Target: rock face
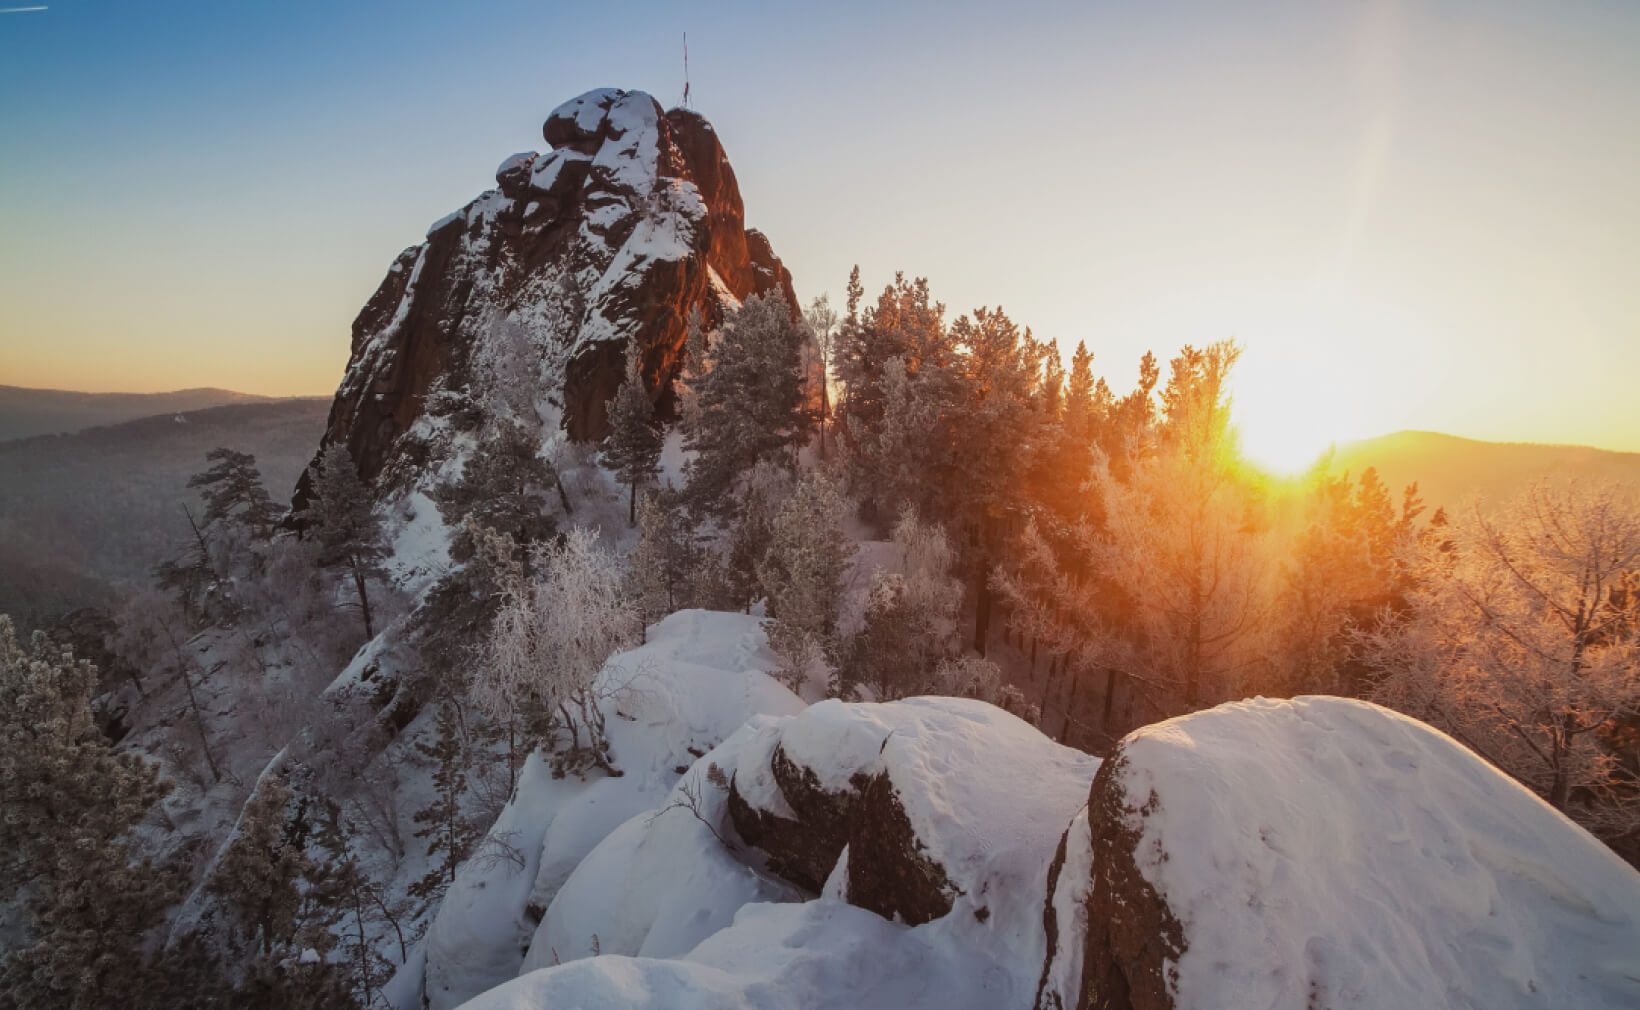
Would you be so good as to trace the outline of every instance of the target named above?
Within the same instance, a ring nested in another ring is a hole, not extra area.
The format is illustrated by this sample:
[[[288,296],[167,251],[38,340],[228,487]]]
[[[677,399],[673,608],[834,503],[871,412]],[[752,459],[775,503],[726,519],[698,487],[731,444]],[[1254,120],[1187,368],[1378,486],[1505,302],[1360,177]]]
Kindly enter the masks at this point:
[[[742,202],[733,170],[711,124],[689,109],[666,112],[646,93],[603,89],[585,94],[553,110],[542,129],[551,151],[517,153],[501,163],[494,188],[428,229],[426,242],[402,252],[354,322],[350,362],[333,404],[323,444],[345,443],[365,478],[401,483],[438,454],[440,439],[498,414],[578,441],[600,438],[606,429],[604,405],[619,384],[625,342],[638,339],[647,384],[663,412],[670,410],[670,383],[679,371],[689,312],[698,307],[710,327],[728,307],[755,293],[777,292],[796,308],[790,277],[763,236],[744,227]],[[307,476],[297,491],[298,505],[307,498]]]
[[[728,810],[741,839],[767,853],[770,869],[808,892],[818,892],[832,878],[849,903],[914,926],[959,913],[982,925],[992,917],[995,902],[1035,900],[1030,916],[1039,917],[1043,878],[1062,825],[1073,817],[1098,761],[1053,743],[1027,725],[989,705],[960,699],[920,698],[886,704],[820,703],[764,733],[762,746],[745,748],[734,772]]]
[[[1124,739],[1097,776],[1090,794],[1091,857],[1080,871],[1067,859],[1061,881],[1088,874],[1080,887],[1051,886],[1048,910],[1059,954],[1050,949],[1036,1005],[1140,1010],[1266,1007],[1281,1010],[1430,1007],[1614,1007],[1640,1005],[1640,876],[1591,836],[1453,740],[1423,724],[1362,701],[1315,697],[1239,702],[1144,728]],[[1083,901],[1080,980],[1066,959],[1069,902]]]

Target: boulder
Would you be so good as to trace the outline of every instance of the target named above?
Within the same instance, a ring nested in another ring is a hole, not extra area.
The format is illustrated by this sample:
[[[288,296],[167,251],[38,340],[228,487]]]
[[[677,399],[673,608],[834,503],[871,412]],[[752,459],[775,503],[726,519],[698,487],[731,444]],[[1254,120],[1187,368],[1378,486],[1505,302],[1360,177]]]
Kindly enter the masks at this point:
[[[837,867],[847,902],[914,926],[960,913],[981,927],[1000,911],[1004,921],[1038,920],[1045,873],[1062,828],[1075,814],[1099,761],[1053,743],[1033,728],[994,706],[966,699],[920,698],[884,704],[825,701],[776,726],[762,748],[746,748],[736,769],[729,811],[741,838],[769,855],[769,869],[814,894]],[[1039,964],[1042,954],[1033,946],[1028,958]],[[836,865],[846,846],[846,864]]]
[[[1640,876],[1592,836],[1455,741],[1422,723],[1367,703],[1335,697],[1242,701],[1140,729],[1122,740],[1093,782],[1088,805],[1093,847],[1085,898],[1085,943],[1080,985],[1047,983],[1036,1004],[1119,1010],[1177,1010],[1256,1006],[1280,1010],[1470,1006],[1492,1008],[1637,1006],[1640,998]]]
[[[533,165],[538,156],[536,152],[526,152],[512,155],[499,166],[496,173],[496,181],[503,194],[511,198],[516,198],[526,191],[531,182]]]

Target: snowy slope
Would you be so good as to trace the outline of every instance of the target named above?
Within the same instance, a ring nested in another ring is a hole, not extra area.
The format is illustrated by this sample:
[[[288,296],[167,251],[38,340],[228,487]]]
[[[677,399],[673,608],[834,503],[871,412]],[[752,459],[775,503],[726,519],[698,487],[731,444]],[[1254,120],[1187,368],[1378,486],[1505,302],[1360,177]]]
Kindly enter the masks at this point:
[[[1112,762],[1129,807],[1125,827],[1140,834],[1133,853],[1139,869],[1182,926],[1186,948],[1173,966],[1173,1006],[1294,1008],[1549,1007],[1611,1008],[1640,1006],[1640,876],[1593,837],[1444,734],[1378,706],[1339,698],[1309,697],[1287,701],[1251,700],[1147,727],[1127,738]]]

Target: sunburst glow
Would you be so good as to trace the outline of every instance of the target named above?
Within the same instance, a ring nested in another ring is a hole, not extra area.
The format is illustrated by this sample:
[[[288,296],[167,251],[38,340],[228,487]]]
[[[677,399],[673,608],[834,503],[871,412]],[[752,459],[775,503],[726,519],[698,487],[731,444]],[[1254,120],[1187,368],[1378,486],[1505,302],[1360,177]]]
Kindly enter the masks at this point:
[[[1301,472],[1335,444],[1382,433],[1414,422],[1420,405],[1439,393],[1447,369],[1424,325],[1394,307],[1363,298],[1340,282],[1300,284],[1286,300],[1253,307],[1241,314],[1245,326],[1237,334],[1246,348],[1235,375],[1233,415],[1245,455],[1254,463],[1280,476]]]

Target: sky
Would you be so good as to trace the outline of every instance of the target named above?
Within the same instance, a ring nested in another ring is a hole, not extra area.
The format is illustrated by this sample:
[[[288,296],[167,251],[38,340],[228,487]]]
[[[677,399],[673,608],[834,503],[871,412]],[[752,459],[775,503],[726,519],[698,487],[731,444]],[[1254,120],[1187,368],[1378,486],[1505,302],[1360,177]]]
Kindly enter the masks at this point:
[[[644,89],[671,107],[683,93],[683,33],[688,32],[692,105],[715,123],[739,177],[749,224],[767,233],[804,299],[828,291],[837,302],[852,264],[874,292],[900,271],[927,278],[952,315],[995,304],[1068,352],[1083,340],[1118,393],[1131,387],[1146,349],[1165,361],[1183,345],[1240,340],[1235,412],[1249,446],[1270,458],[1410,427],[1494,440],[1578,443],[1640,452],[1640,7],[1626,0],[1241,0],[1224,2],[673,4],[217,2],[46,0],[47,10],[0,14],[0,384],[149,392],[208,385],[274,395],[332,393],[347,361],[350,323],[399,251],[487,187],[507,154],[543,148],[539,126],[556,104],[597,86]]]

